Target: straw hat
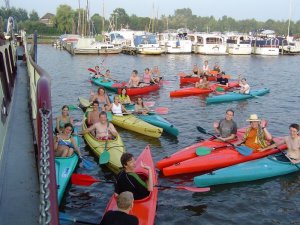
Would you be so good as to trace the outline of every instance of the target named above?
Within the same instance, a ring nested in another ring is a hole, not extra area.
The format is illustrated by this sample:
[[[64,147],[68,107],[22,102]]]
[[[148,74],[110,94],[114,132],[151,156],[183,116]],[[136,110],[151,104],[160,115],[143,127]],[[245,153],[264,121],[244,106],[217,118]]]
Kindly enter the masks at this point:
[[[252,122],[258,122],[262,121],[258,118],[257,114],[251,114],[249,118],[250,119],[248,119],[245,121]]]

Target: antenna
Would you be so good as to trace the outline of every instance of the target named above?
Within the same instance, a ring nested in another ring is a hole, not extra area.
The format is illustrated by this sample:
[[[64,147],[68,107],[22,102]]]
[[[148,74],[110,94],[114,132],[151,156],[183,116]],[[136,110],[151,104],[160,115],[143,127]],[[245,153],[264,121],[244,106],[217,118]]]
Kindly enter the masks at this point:
[[[4,0],[6,8],[6,9],[10,9],[10,7],[9,0]]]

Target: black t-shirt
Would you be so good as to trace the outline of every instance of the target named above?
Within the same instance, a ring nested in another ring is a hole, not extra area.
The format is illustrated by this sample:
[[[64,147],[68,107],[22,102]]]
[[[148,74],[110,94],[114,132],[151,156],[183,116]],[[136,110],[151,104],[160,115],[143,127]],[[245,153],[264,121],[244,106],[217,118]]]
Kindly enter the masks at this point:
[[[145,187],[136,180],[136,178],[135,178],[124,171],[121,171],[118,175],[115,187],[115,191],[118,195],[119,194],[125,191],[129,191],[133,193],[134,199],[137,200],[142,199],[148,196],[151,193]]]
[[[112,211],[110,210],[105,214],[100,223],[100,225],[138,225],[139,223],[138,219],[136,216],[130,215],[124,212],[118,211]]]
[[[221,78],[217,78],[217,82],[218,82],[222,85],[227,85],[228,81],[228,80],[229,79],[225,78],[219,77]]]

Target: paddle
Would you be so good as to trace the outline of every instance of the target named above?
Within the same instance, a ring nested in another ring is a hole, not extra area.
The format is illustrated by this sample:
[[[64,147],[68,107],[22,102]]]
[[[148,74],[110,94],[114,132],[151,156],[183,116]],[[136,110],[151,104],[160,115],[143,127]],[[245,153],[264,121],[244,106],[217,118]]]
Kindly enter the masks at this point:
[[[75,218],[71,216],[66,214],[66,213],[59,212],[59,219],[65,221],[71,221],[75,223],[77,223],[75,222],[80,223],[94,225],[99,225],[99,223],[94,223],[86,221],[82,221]]]
[[[82,162],[83,167],[89,170],[91,170],[95,168],[96,167],[96,163],[93,162],[83,157],[79,158],[83,161]]]
[[[170,186],[160,185],[155,185],[155,187],[167,188],[171,188],[181,190],[185,190],[193,192],[206,192],[210,191],[210,188],[209,187],[205,188],[187,187],[189,186],[172,186],[174,185]]]
[[[76,110],[80,109],[80,107],[76,105],[68,105],[69,110]]]
[[[231,145],[232,146],[237,149],[238,152],[243,155],[247,156],[251,154],[252,154],[253,150],[250,148],[246,146],[237,146],[227,141],[225,141],[221,139],[215,135],[208,132],[203,128],[199,126],[197,126],[197,130],[201,133],[210,135],[215,138],[224,142]]]
[[[96,70],[92,68],[88,68],[88,72],[89,71],[93,73],[96,73]]]
[[[115,183],[112,181],[96,179],[91,176],[83,174],[72,174],[71,179],[72,184],[74,184],[84,186],[89,186],[94,183],[98,182],[107,183]],[[155,187],[167,188],[171,188],[181,190],[185,190],[193,192],[206,192],[210,190],[210,188],[200,188],[184,186],[171,186],[159,185],[155,185]]]
[[[78,185],[81,186],[89,186],[93,184],[94,183],[100,182],[105,183],[114,183],[113,181],[105,180],[96,179],[91,176],[84,174],[74,174],[76,173],[72,174],[71,179],[72,184]]]
[[[224,145],[226,146],[222,146],[210,148],[205,146],[198,147],[196,150],[196,155],[200,156],[204,156],[210,154],[213,150],[221,148],[228,147],[228,145]]]
[[[168,114],[168,108],[166,107],[158,107],[154,109],[154,111],[155,113],[163,115]],[[152,110],[149,112],[154,112]]]
[[[108,138],[108,131],[109,123],[107,120],[107,138],[105,144],[105,146],[103,151],[99,157],[99,164],[101,165],[106,164],[108,163],[110,159],[110,155],[107,148]]]

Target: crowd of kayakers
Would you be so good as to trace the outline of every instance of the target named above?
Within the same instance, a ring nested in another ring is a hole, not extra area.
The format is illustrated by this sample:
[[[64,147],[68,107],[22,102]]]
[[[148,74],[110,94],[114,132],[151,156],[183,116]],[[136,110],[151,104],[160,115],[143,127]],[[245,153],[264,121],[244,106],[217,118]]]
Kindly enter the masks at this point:
[[[286,156],[291,163],[295,164],[300,163],[300,148],[299,125],[294,123],[289,126],[289,135],[285,137],[280,141],[276,143],[267,128],[267,121],[260,119],[257,114],[252,114],[245,120],[251,124],[246,128],[242,137],[238,138],[238,128],[234,118],[235,113],[233,109],[227,109],[223,119],[216,121],[212,124],[215,132],[214,136],[217,141],[228,143],[234,147],[243,146],[249,153],[266,151],[287,144]],[[102,225],[113,224],[138,224],[138,217],[129,214],[135,200],[145,199],[153,190],[154,186],[152,174],[149,171],[147,179],[146,179],[135,172],[136,166],[135,159],[131,153],[123,153],[120,160],[123,168],[116,177],[115,186],[115,194],[117,201],[118,211],[108,211],[104,216],[100,224]],[[137,97],[135,104],[127,93],[127,88],[122,88],[119,95],[115,95],[112,102],[103,87],[99,87],[97,93],[92,92],[89,99],[91,109],[86,114],[86,119],[87,127],[76,135],[83,135],[90,132],[97,140],[112,140],[118,136],[118,132],[112,123],[108,119],[109,112],[119,116],[133,113],[124,107],[124,104],[134,104],[134,111],[136,114],[146,115],[150,112],[149,108],[144,104],[143,98]],[[76,152],[80,158],[81,156],[80,150],[72,136],[74,130],[73,126],[74,122],[72,118],[69,114],[69,107],[64,104],[61,115],[57,117],[55,129],[56,135],[54,142],[55,155],[59,157],[69,157]],[[146,68],[144,72],[143,81],[141,82],[137,71],[133,70],[130,78],[127,87],[142,87],[160,82],[161,76],[159,69],[156,65],[153,69]],[[211,86],[208,77],[212,75],[207,60],[201,69],[195,64],[192,69],[192,76],[201,78],[195,85],[196,88],[207,89]],[[219,64],[217,62],[213,69],[218,77],[217,80],[221,87],[228,87],[228,79],[225,72],[221,71]],[[238,78],[240,89],[237,91],[242,94],[249,94],[250,87],[245,78]],[[101,74],[99,67],[96,65],[94,78],[113,79],[108,69],[105,74]],[[148,171],[152,169],[141,161],[140,167]],[[233,146],[232,141],[235,141]]]

